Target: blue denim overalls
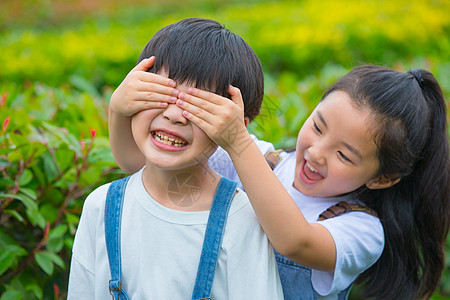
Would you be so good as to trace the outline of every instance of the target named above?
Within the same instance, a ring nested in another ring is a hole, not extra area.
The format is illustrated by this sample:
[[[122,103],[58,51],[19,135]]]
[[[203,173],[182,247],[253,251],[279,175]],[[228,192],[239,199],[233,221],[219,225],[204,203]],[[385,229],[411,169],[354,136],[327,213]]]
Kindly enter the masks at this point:
[[[203,246],[198,268],[192,299],[211,299],[211,290],[225,227],[229,209],[238,184],[223,177],[222,177],[216,190],[213,200],[204,237]],[[125,300],[129,299],[126,293],[121,286],[121,255],[120,246],[121,218],[125,189],[130,176],[122,179],[112,182],[108,190],[105,207],[105,235],[108,257],[112,278],[109,282],[109,289],[113,299],[121,300]]]
[[[314,300],[318,299],[318,294],[314,289],[311,282],[311,269],[295,263],[286,257],[274,250],[281,283],[285,300]],[[338,300],[343,300],[347,299],[351,288],[350,286],[338,294]]]
[[[312,286],[311,277],[312,272],[311,269],[295,263],[286,257],[280,254],[274,249],[278,270],[285,300],[314,300],[318,299],[318,295]],[[282,159],[280,155],[282,149],[277,151],[268,151],[265,155],[265,159],[273,171]],[[351,284],[349,287],[338,294],[338,300],[343,300],[347,299],[351,288]],[[327,215],[326,218],[331,218],[331,215]]]

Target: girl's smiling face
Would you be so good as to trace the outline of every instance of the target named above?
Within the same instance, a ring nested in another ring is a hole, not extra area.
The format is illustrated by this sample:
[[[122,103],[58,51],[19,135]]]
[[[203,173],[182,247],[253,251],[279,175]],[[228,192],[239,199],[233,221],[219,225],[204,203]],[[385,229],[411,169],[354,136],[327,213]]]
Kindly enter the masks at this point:
[[[355,190],[364,185],[370,186],[379,175],[379,165],[377,157],[377,149],[374,139],[372,127],[374,123],[369,110],[356,108],[347,93],[342,91],[335,91],[320,102],[302,127],[298,135],[296,151],[296,162],[294,187],[307,196],[320,197],[328,197],[341,195]]]

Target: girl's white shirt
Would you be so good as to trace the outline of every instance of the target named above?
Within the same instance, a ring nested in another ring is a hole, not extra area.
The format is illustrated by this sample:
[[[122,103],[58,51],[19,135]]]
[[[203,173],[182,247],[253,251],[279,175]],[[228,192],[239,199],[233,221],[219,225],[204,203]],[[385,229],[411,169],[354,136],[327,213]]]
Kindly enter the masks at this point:
[[[317,222],[326,228],[333,237],[336,247],[337,260],[334,272],[325,272],[312,269],[312,284],[317,293],[327,300],[336,299],[338,293],[346,288],[363,272],[375,263],[381,255],[384,248],[384,231],[381,223],[378,218],[363,212],[349,212],[337,217],[321,221],[317,221],[320,214],[331,206],[341,201],[361,204],[357,199],[351,196],[347,196],[323,198],[306,196],[293,187],[293,183],[295,174],[296,152],[281,152],[282,159],[273,171],[297,205],[306,219],[310,223]],[[243,188],[228,153],[219,147],[210,159],[209,164],[216,172],[239,183],[240,187]],[[251,136],[263,154],[270,150],[274,150],[274,146],[270,143],[258,140],[254,135]]]

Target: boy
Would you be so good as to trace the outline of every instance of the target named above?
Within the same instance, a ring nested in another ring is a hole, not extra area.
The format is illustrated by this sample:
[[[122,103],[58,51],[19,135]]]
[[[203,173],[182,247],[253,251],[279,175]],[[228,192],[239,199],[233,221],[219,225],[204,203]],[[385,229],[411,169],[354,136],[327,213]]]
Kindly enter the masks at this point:
[[[141,62],[127,77],[137,76],[143,79],[126,78],[112,96],[111,103],[119,101],[122,96],[166,101],[163,105],[157,102],[157,109],[144,110],[132,116],[131,125],[134,141],[145,158],[145,167],[129,178],[124,194],[119,247],[122,253],[119,257],[122,261],[118,289],[125,291],[130,299],[189,299],[193,294],[197,268],[201,264],[202,246],[211,206],[222,195],[215,195],[222,182],[221,177],[208,166],[207,161],[217,147],[205,133],[188,121],[174,103],[179,92],[184,92],[192,85],[226,96],[231,83],[242,91],[244,98],[254,102],[245,106],[255,108],[247,115],[251,118],[257,114],[262,100],[263,91],[262,70],[256,55],[242,39],[214,21],[201,19],[186,19],[163,28],[150,41],[140,55]],[[272,248],[261,228],[244,192],[237,188],[233,193],[219,254],[210,296],[214,299],[283,299],[282,292]],[[95,190],[87,198],[75,239],[69,282],[68,299],[110,299],[110,292],[117,293],[108,289],[108,281],[118,279],[111,275],[105,239],[105,221],[108,232],[109,213],[105,220],[105,204],[110,183]],[[155,93],[138,93],[150,85]],[[127,141],[111,140],[111,143],[127,143]],[[133,89],[126,85],[131,82],[137,84]],[[157,57],[149,60],[142,60],[153,55]],[[153,65],[149,73],[142,72]],[[117,121],[110,118],[110,124]],[[133,95],[127,94],[132,89]]]

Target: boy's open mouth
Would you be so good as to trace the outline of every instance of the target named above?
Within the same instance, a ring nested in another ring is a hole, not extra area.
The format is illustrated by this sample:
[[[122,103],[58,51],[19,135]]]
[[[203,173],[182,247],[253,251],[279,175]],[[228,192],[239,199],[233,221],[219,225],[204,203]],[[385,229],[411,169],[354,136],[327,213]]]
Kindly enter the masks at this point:
[[[189,143],[180,137],[178,136],[173,135],[163,131],[153,131],[152,134],[153,138],[158,142],[163,144],[180,148],[185,147],[186,147]]]

